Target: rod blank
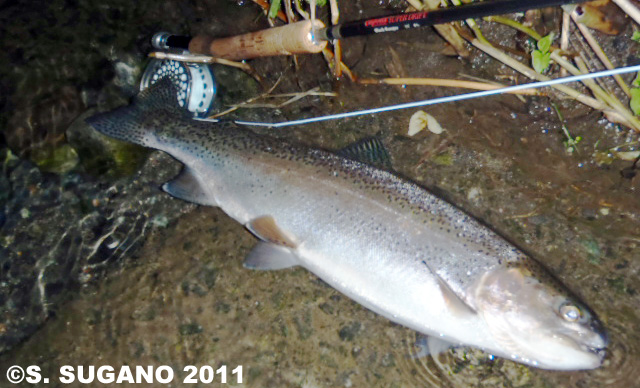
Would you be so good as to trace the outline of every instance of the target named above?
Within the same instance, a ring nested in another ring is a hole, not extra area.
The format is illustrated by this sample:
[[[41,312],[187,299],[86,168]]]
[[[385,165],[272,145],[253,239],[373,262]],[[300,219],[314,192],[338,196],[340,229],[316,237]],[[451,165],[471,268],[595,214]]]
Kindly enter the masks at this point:
[[[455,7],[443,8],[434,10],[383,16],[343,23],[325,28],[321,21],[315,20],[314,25],[308,20],[233,37],[217,39],[202,35],[194,37],[175,36],[164,33],[156,34],[152,40],[155,47],[162,49],[187,47],[192,53],[208,55],[231,60],[241,60],[267,56],[318,53],[325,47],[328,41],[355,36],[382,33],[417,28],[456,21],[493,15],[505,14],[573,3],[581,3],[589,0],[488,0]]]
[[[573,3],[585,2],[589,0],[489,0],[453,7],[442,8],[430,11],[424,11],[389,15],[343,23],[329,27],[319,33],[317,38],[330,41],[343,38],[396,31],[423,27],[463,20],[470,18],[479,18],[487,16],[506,14]]]

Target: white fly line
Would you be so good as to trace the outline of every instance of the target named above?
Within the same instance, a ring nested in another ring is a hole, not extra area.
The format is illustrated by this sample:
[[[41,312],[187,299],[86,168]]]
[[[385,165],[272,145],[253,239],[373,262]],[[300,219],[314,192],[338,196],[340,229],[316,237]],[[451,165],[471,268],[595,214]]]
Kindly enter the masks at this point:
[[[564,77],[545,81],[522,84],[491,90],[474,92],[444,97],[369,109],[308,118],[288,121],[270,123],[266,122],[256,122],[237,120],[231,120],[240,125],[276,128],[326,121],[379,113],[397,110],[414,108],[477,98],[501,94],[524,89],[539,88],[555,85],[621,74],[636,72],[640,71],[640,65],[636,65],[574,76]],[[228,121],[219,119],[196,118],[196,120],[213,122]]]

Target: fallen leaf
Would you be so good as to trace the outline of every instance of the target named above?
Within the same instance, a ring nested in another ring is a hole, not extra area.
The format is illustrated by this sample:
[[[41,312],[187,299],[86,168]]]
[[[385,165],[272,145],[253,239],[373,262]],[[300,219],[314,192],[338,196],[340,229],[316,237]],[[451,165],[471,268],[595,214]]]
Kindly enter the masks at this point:
[[[614,156],[622,160],[629,161],[634,161],[638,158],[640,157],[640,151],[627,151],[625,152],[613,152]]]
[[[444,130],[442,127],[434,117],[421,110],[416,112],[411,116],[409,126],[408,135],[413,136],[421,131],[426,127],[431,132],[435,134],[441,134]]]

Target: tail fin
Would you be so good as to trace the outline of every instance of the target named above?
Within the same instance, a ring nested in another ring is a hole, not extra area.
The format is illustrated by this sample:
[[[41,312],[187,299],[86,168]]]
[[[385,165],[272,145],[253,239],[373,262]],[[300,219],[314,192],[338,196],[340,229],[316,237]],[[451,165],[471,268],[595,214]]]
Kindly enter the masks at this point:
[[[130,105],[117,108],[112,111],[98,114],[86,119],[87,123],[100,132],[108,136],[121,140],[146,146],[145,137],[153,128],[148,127],[149,119],[161,115],[165,117],[178,119],[191,117],[187,111],[179,106],[177,99],[177,88],[169,78],[165,78],[141,92],[136,96]]]

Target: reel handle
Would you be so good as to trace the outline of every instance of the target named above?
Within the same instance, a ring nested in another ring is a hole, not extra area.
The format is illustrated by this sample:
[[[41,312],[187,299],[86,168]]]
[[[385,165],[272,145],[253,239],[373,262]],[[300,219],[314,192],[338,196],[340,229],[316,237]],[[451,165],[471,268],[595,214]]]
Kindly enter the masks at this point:
[[[324,24],[319,20],[314,20],[313,30],[311,21],[306,20],[298,22],[242,35],[218,39],[203,35],[194,36],[189,43],[188,49],[191,53],[208,55],[229,60],[241,60],[269,56],[314,53],[318,53],[326,46],[328,42],[318,40],[314,35],[314,31],[324,29]]]

